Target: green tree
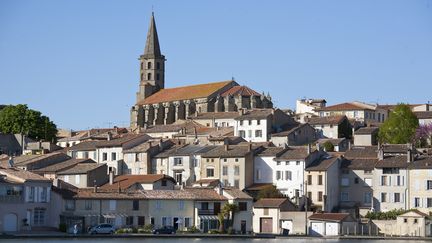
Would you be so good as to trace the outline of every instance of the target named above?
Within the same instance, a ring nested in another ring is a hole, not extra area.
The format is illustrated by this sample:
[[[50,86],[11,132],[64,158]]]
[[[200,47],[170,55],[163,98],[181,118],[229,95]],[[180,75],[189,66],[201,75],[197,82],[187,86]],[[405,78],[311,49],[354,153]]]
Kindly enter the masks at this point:
[[[42,115],[41,112],[29,109],[28,109],[27,105],[20,104],[15,106],[11,105],[7,106],[0,110],[0,132],[2,133],[17,134],[21,133],[26,134],[31,138],[36,139],[43,139],[47,141],[51,141],[55,140],[57,132],[57,128],[55,124],[46,116]]]
[[[381,143],[382,142],[393,144],[403,144],[408,143],[413,141],[418,125],[418,120],[414,113],[413,113],[408,105],[404,104],[398,104],[395,108],[390,114],[389,117],[383,124],[380,128],[378,137]]]
[[[276,188],[277,187],[273,185],[269,185],[267,186],[266,186],[262,189],[259,192],[257,196],[257,200],[261,199],[262,198],[281,198],[285,196]]]
[[[323,146],[326,152],[333,152],[334,150],[334,145],[329,141],[325,141],[327,142],[324,142]]]
[[[234,220],[235,214],[238,210],[238,206],[239,205],[235,204],[228,203],[223,206],[222,211],[223,214],[228,216],[228,219],[230,223],[230,227],[233,227]]]

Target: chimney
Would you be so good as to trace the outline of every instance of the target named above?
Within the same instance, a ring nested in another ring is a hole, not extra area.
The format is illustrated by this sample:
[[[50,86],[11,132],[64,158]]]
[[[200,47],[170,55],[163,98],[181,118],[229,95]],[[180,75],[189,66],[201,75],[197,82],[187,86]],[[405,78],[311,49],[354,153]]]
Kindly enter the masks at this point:
[[[91,133],[89,129],[87,132],[87,136],[90,137],[91,135]]]
[[[159,144],[159,149],[161,152],[164,148],[163,144],[163,140],[161,139],[160,138],[159,142],[158,146]]]
[[[225,151],[228,151],[229,149],[229,144],[225,144],[224,147],[225,147]]]
[[[307,147],[307,153],[308,155],[311,154],[311,144],[308,144]]]
[[[107,140],[110,141],[112,137],[112,136],[111,132],[107,132]]]
[[[149,141],[148,144],[149,144],[149,148],[153,147],[152,146],[152,141]]]
[[[251,152],[252,150],[252,143],[248,143],[248,152]]]
[[[378,160],[383,160],[384,158],[384,151],[382,147],[383,146],[379,146],[378,155]]]
[[[116,134],[118,134],[118,128],[119,127],[115,126],[114,127]]]
[[[352,140],[348,140],[348,150],[351,150],[351,145],[352,147],[351,141]]]
[[[98,192],[97,187],[96,180],[94,180],[94,193],[97,193]]]
[[[238,111],[240,116],[243,115],[244,115],[244,109],[243,108],[239,108]]]
[[[413,161],[412,151],[413,150],[409,149],[407,151],[407,163],[409,163]]]
[[[114,173],[115,172],[111,171],[109,173],[109,184],[112,185],[114,181]]]

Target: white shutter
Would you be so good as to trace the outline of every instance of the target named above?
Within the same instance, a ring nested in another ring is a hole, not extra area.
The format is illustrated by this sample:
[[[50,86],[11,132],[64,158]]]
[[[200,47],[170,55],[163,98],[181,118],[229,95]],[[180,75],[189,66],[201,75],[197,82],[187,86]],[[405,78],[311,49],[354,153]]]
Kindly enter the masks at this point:
[[[28,202],[29,202],[30,196],[30,190],[31,190],[29,186],[26,186],[25,189],[25,201]]]
[[[399,194],[401,195],[400,200],[401,203],[404,203],[405,195],[404,193]]]
[[[35,187],[34,200],[34,202],[39,202],[40,198],[40,194],[41,192],[40,187]]]
[[[78,174],[79,175],[75,175],[75,183],[78,187],[80,183],[80,175]]]

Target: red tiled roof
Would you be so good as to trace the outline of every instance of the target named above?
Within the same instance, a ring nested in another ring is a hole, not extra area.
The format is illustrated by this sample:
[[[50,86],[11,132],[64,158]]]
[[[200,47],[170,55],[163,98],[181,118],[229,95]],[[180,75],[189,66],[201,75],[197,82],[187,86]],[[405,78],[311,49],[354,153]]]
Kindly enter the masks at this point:
[[[325,124],[338,125],[343,122],[346,117],[345,115],[341,115],[339,116],[335,116],[317,117],[312,117],[308,119],[308,123],[311,125],[318,125]]]
[[[254,207],[265,208],[277,208],[286,201],[290,199],[287,198],[263,198],[254,203]]]
[[[148,97],[144,100],[137,102],[141,105],[146,104],[153,104],[165,102],[184,100],[207,97],[211,95],[225,87],[230,85],[233,86],[238,84],[233,81],[224,81],[222,82],[209,83],[203,84],[195,85],[179,87],[174,88],[162,89],[158,92]]]
[[[262,95],[246,86],[235,86],[230,89],[222,93],[221,96],[235,95],[248,96],[258,96]]]
[[[137,183],[153,183],[160,180],[165,179],[175,182],[175,180],[171,177],[166,175],[160,174],[150,174],[146,175],[120,175],[114,178],[113,184],[107,183],[102,186],[101,185],[101,189],[108,189],[106,190],[113,189],[118,189],[120,182],[120,187],[122,190],[127,189],[133,185]]]
[[[342,104],[338,104],[317,109],[319,111],[337,111],[354,110],[369,110],[371,109],[366,106],[367,105],[363,106],[359,104],[351,103],[340,103]]]

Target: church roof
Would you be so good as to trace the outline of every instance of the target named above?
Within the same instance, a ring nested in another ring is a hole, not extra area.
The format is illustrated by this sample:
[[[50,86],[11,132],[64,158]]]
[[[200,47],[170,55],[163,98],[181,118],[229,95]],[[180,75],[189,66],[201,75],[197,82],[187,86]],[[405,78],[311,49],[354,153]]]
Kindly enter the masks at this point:
[[[161,54],[159,42],[157,32],[154,16],[153,12],[151,17],[149,29],[147,35],[146,44],[144,52],[144,57],[159,57],[163,56]]]
[[[204,98],[208,97],[218,91],[227,86],[233,86],[238,84],[231,80],[230,81],[226,81],[210,83],[195,85],[179,87],[174,88],[162,89],[156,93],[137,103],[140,105],[147,104],[154,104],[163,102],[167,102],[185,100],[200,98]]]
[[[248,96],[258,96],[262,95],[246,86],[235,86],[222,93],[221,96],[235,95]]]

